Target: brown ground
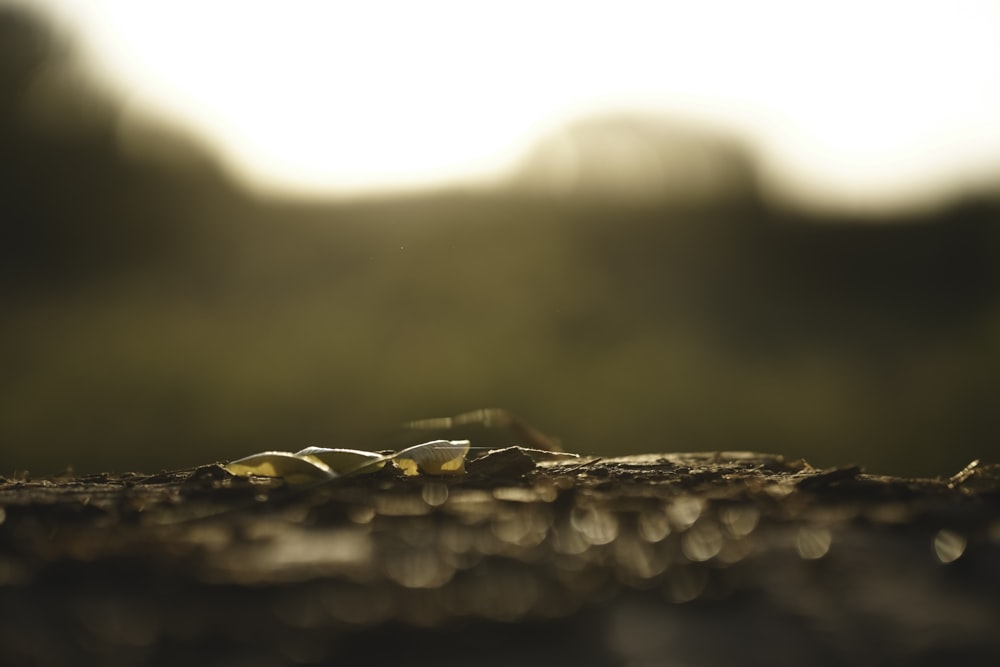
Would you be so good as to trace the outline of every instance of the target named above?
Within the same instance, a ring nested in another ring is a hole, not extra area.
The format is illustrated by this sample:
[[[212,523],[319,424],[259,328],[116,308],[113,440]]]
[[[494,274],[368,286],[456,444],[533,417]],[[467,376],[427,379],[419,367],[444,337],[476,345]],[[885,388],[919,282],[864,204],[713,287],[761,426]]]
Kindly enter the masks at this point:
[[[454,478],[403,477],[392,469],[305,489],[286,487],[280,480],[234,478],[216,464],[190,471],[0,481],[0,662],[13,665],[140,664],[166,665],[403,664],[635,665],[806,664],[1000,664],[1000,465],[975,465],[949,478],[914,480],[865,475],[859,468],[816,470],[804,462],[751,453],[666,454],[535,463],[515,448],[472,461],[467,476]]]

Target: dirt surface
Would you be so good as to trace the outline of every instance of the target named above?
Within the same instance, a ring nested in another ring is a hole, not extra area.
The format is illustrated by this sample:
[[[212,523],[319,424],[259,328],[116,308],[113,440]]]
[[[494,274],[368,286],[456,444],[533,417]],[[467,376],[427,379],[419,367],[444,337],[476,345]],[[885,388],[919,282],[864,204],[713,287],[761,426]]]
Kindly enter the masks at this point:
[[[905,479],[867,475],[857,468],[818,470],[799,460],[746,452],[671,454],[536,462],[514,447],[470,461],[466,476],[406,478],[394,468],[308,487],[290,487],[278,478],[235,478],[219,465],[151,475],[111,474],[38,480],[0,479],[0,648],[3,664],[228,665],[342,664],[348,661],[462,664],[696,665],[743,664],[1000,664],[1000,465],[977,464],[940,479]]]

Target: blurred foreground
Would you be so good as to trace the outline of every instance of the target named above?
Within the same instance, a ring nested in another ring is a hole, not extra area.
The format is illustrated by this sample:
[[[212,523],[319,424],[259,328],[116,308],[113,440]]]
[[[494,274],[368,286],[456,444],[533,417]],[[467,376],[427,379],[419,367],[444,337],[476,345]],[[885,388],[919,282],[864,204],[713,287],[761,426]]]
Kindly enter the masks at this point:
[[[469,462],[466,476],[406,477],[391,468],[303,489],[287,487],[275,478],[233,478],[218,466],[150,476],[108,474],[30,482],[0,479],[0,643],[10,664],[259,665],[374,663],[457,665],[727,665],[747,661],[777,665],[988,665],[1000,658],[999,613],[993,595],[999,580],[998,465],[973,465],[948,479],[907,479],[865,475],[856,468],[818,470],[798,461],[751,453],[671,454],[534,463],[514,447]]]
[[[49,52],[44,38],[10,16],[0,21],[3,57],[0,61],[0,293],[4,314],[0,341],[0,473],[152,469],[195,465],[270,449],[297,450],[310,445],[370,448],[396,447],[414,438],[393,428],[404,421],[501,404],[560,437],[571,451],[610,455],[648,451],[751,449],[804,457],[817,465],[856,462],[875,470],[907,475],[956,471],[973,458],[996,459],[1000,420],[995,410],[1000,385],[1000,202],[969,199],[902,219],[822,219],[771,209],[755,187],[754,165],[739,147],[683,127],[625,118],[597,121],[567,134],[579,157],[596,141],[619,144],[623,133],[666,171],[651,183],[632,176],[609,191],[588,176],[593,160],[571,174],[560,169],[566,135],[528,159],[522,179],[492,193],[440,192],[411,197],[330,204],[259,200],[235,190],[199,150],[167,131],[122,127],[111,104],[44,74]],[[66,115],[27,113],[38,100],[76,106]],[[473,431],[474,445],[496,441]]]

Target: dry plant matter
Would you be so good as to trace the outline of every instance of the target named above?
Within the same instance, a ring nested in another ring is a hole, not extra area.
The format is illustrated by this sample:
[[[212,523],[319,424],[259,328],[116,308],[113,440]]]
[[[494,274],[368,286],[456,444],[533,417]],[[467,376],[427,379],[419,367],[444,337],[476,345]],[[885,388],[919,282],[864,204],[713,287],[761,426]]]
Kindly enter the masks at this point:
[[[292,485],[279,477],[235,476],[219,463],[178,472],[3,480],[0,489],[0,641],[11,664],[79,664],[81,657],[118,664],[338,664],[349,660],[426,662],[608,665],[639,661],[728,664],[752,650],[776,656],[779,664],[938,663],[943,655],[983,665],[1000,658],[1000,612],[993,597],[1000,581],[1000,466],[975,463],[949,478],[909,479],[869,475],[856,467],[820,470],[801,460],[748,452],[650,454],[606,459],[533,457],[530,448],[510,447],[464,461],[465,474],[411,475],[393,465],[315,485]]]

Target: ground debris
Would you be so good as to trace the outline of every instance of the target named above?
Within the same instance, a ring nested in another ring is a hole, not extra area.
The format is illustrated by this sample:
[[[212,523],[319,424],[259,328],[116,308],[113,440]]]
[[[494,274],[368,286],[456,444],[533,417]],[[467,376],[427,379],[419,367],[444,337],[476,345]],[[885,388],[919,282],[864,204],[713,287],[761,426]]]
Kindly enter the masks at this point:
[[[797,482],[797,486],[800,490],[807,491],[817,491],[822,489],[826,489],[856,480],[862,471],[860,466],[855,465],[851,466],[820,471],[811,471],[803,473],[803,477]]]
[[[183,471],[0,482],[0,643],[21,663],[70,664],[59,656],[136,655],[135,664],[191,662],[199,647],[224,645],[231,656],[268,655],[268,664],[297,663],[282,652],[292,636],[317,648],[318,661],[407,659],[376,638],[385,626],[419,644],[425,632],[447,633],[460,622],[465,632],[508,632],[501,628],[573,627],[596,643],[580,665],[627,663],[634,645],[620,640],[625,621],[657,637],[661,627],[687,628],[673,644],[659,645],[658,663],[680,655],[681,636],[699,636],[698,615],[711,610],[712,635],[738,636],[750,618],[766,638],[797,617],[798,664],[830,651],[829,637],[838,637],[834,664],[875,657],[927,665],[945,647],[970,660],[1000,657],[1000,614],[988,592],[1000,587],[1000,466],[979,463],[945,479],[906,479],[866,474],[857,466],[820,470],[803,461],[754,452],[670,453],[595,459],[508,447],[468,460],[466,475],[408,476],[394,467],[305,487],[284,484],[280,478],[234,476],[218,463]],[[879,622],[861,630],[853,619],[870,611],[873,591],[879,591]],[[347,647],[365,644],[374,655],[352,654]],[[688,664],[721,664],[697,657],[684,653]],[[599,632],[580,630],[597,622]]]

